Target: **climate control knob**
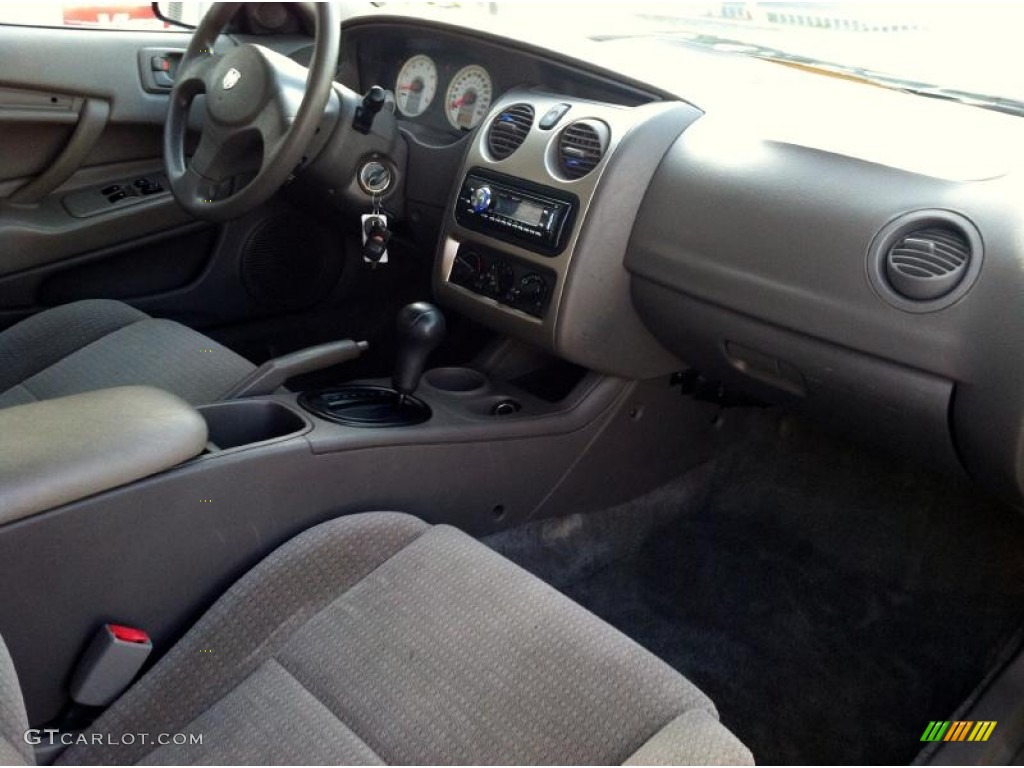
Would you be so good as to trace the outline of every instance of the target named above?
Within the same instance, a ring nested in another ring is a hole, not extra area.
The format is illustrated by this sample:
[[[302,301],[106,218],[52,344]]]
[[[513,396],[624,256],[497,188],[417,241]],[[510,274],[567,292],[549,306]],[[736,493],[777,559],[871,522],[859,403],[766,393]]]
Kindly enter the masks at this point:
[[[471,204],[472,210],[476,213],[482,213],[488,210],[492,203],[492,191],[489,186],[483,185],[474,190],[471,197]]]
[[[502,259],[495,258],[491,263],[483,280],[484,293],[500,300],[504,300],[514,287],[515,275],[512,265]]]
[[[541,311],[548,294],[548,286],[546,280],[540,275],[536,273],[527,273],[520,281],[514,292],[515,302],[523,308],[535,313]]]

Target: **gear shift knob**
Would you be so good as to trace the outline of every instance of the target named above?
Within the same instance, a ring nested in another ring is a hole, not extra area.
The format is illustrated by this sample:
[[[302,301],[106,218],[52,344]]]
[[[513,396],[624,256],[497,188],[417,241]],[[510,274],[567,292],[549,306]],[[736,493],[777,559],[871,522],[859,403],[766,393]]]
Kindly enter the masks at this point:
[[[398,348],[396,367],[392,381],[394,389],[402,396],[413,394],[417,388],[428,356],[443,340],[446,326],[444,316],[436,306],[425,302],[417,302],[404,307],[399,313],[397,322]]]

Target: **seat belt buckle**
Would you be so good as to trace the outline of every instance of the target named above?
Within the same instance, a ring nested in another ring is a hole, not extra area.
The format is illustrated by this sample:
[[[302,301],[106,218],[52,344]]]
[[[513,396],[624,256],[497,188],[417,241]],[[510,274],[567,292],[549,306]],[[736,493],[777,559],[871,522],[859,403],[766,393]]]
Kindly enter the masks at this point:
[[[148,634],[142,630],[122,625],[109,623],[103,625],[87,647],[72,675],[70,690],[71,699],[80,705],[97,707],[108,705],[117,698],[128,688],[151,653],[153,646]]]

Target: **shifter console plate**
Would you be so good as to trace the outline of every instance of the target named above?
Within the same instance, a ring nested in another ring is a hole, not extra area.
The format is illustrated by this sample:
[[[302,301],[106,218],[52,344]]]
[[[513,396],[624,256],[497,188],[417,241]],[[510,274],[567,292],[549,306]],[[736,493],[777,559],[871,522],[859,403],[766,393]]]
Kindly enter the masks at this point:
[[[328,421],[349,426],[365,428],[384,428],[414,426],[428,421],[432,415],[430,407],[423,401],[413,396],[400,397],[394,389],[385,386],[368,384],[354,384],[330,389],[303,393],[298,398],[299,405],[309,412]]]

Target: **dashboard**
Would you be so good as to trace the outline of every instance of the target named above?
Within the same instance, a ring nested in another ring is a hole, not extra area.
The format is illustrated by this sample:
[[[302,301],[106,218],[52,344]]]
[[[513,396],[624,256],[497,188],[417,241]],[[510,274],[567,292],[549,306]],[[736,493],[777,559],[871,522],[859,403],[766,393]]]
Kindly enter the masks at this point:
[[[648,378],[685,370],[770,403],[777,403],[936,468],[966,474],[1019,504],[1024,495],[1024,174],[1015,149],[1024,143],[1024,119],[897,92],[741,57],[702,51],[608,44],[623,64],[615,70],[509,39],[440,24],[392,17],[346,24],[340,79],[359,93],[378,83],[395,91],[396,119],[408,154],[402,193],[410,228],[428,222],[429,242],[436,243],[432,284],[438,301],[503,333],[587,368],[627,378]]]
[[[634,106],[657,98],[656,91],[626,85],[523,50],[514,51],[468,32],[456,33],[444,26],[410,22],[376,21],[350,25],[345,36],[343,81],[361,93],[376,83],[394,92],[399,118],[440,140],[452,140],[478,126],[501,95],[515,87],[538,87],[553,93],[571,93],[596,100]]]

